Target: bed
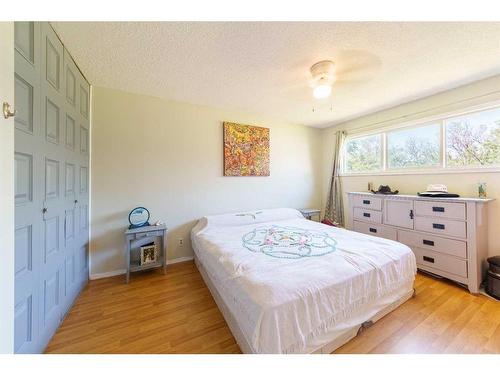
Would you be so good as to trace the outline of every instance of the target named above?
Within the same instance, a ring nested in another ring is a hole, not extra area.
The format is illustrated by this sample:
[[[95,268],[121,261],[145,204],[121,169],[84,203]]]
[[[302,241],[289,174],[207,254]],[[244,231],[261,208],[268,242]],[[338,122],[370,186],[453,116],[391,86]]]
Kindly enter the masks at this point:
[[[298,210],[283,208],[210,216],[200,219],[190,233],[197,266],[243,353],[330,353],[354,337],[362,327],[371,324],[399,306],[412,296],[416,269],[415,257],[410,249],[401,243],[329,226],[305,219]]]

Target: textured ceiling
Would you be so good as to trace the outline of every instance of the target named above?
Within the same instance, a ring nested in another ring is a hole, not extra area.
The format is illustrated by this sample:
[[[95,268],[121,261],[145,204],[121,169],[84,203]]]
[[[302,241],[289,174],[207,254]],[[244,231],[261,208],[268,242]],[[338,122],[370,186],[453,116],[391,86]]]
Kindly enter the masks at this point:
[[[305,22],[301,23],[279,22],[262,23],[256,22],[237,23],[225,22],[206,23],[186,22],[141,23],[53,22],[54,27],[91,84],[185,102],[256,113],[295,123],[324,127],[500,73],[500,23],[435,23]],[[336,64],[338,75],[331,100],[314,101],[309,83],[309,66],[322,59],[332,59]]]

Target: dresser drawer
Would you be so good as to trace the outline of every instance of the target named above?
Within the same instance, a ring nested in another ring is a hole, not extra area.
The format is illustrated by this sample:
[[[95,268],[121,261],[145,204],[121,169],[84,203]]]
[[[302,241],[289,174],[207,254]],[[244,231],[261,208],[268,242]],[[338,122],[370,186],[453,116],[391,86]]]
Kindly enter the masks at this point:
[[[439,234],[447,235],[462,238],[466,238],[466,223],[462,221],[456,221],[440,218],[424,217],[416,216],[414,220],[415,222],[415,230]]]
[[[398,241],[411,247],[417,247],[441,253],[463,258],[467,258],[466,242],[462,241],[444,238],[433,235],[425,234],[421,233],[398,230]]]
[[[364,223],[365,222],[353,221],[353,227],[354,231],[375,236],[384,238],[392,240],[397,240],[397,233],[396,229],[376,224]]]
[[[466,220],[466,210],[465,203],[453,202],[438,202],[420,201],[416,200],[415,203],[415,214],[418,216],[428,216],[461,220]]]
[[[465,260],[423,249],[416,247],[412,247],[412,251],[413,251],[416,257],[417,265],[422,265],[452,274],[467,278],[467,261]]]
[[[378,223],[382,223],[382,215],[381,211],[377,211],[366,209],[358,208],[354,208],[353,215],[353,219],[368,222]]]
[[[352,197],[353,201],[353,206],[356,207],[366,208],[376,210],[381,210],[382,208],[382,199],[378,197],[366,196],[354,196]]]

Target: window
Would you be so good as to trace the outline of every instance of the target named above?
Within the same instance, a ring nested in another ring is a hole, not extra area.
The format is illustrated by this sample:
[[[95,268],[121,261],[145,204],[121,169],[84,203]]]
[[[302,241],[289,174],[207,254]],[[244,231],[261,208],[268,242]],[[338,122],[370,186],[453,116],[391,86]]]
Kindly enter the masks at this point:
[[[362,172],[367,172],[380,171],[382,168],[382,149],[381,134],[356,138],[347,141],[345,149],[346,150],[345,167],[347,172],[353,172],[357,173]]]
[[[382,173],[386,172],[434,170],[438,171],[471,168],[500,167],[500,106],[498,107],[471,111],[466,114],[444,116],[438,119],[434,118],[420,124],[392,129],[375,134],[347,137],[343,154],[343,173],[352,174]]]
[[[446,140],[446,164],[453,167],[460,166],[488,166],[500,164],[500,108],[491,110],[478,112],[445,120]]]
[[[408,129],[394,131],[387,133],[387,151],[388,169],[395,169],[429,167],[439,166],[440,162],[440,124],[429,125]]]

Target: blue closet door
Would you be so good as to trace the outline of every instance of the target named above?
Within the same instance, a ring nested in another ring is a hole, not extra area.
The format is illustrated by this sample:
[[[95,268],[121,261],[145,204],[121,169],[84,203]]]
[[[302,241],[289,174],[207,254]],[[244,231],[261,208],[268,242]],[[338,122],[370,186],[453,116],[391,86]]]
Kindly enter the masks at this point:
[[[15,66],[15,96],[18,112],[16,116],[15,151],[16,234],[15,243],[16,258],[15,351],[19,353],[41,352],[49,342],[72,303],[87,280],[88,268],[81,268],[82,261],[87,265],[88,234],[88,85],[51,27],[48,23],[19,22],[15,24],[16,55]],[[82,113],[80,103],[87,103],[86,119]],[[85,152],[81,150],[82,139],[87,145]],[[82,126],[86,128],[87,132],[82,138],[81,131]],[[80,87],[86,88],[85,94],[81,94]]]

